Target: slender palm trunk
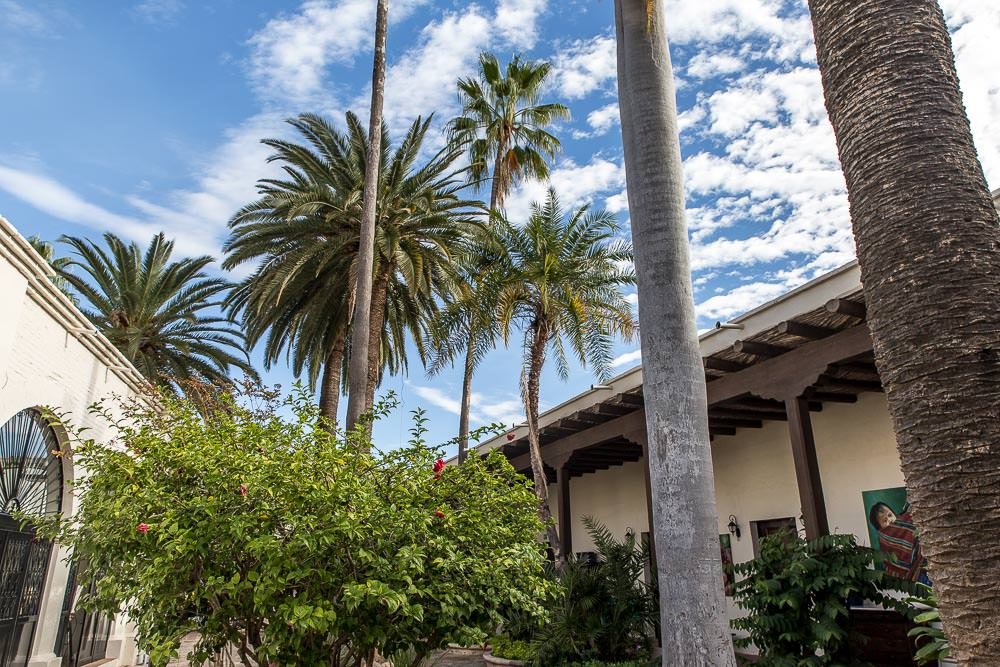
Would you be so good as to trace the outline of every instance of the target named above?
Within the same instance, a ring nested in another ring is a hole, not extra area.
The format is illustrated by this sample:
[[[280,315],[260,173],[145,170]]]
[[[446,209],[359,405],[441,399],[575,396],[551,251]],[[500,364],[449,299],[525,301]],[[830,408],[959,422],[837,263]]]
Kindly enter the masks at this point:
[[[460,410],[459,437],[459,463],[463,462],[467,456],[469,441],[469,417],[471,406],[472,383],[475,367],[474,361],[475,355],[476,337],[475,324],[470,321],[463,377],[463,392]],[[503,155],[506,150],[506,141],[501,141],[495,161],[492,176],[490,207],[489,212],[492,217],[502,202],[504,193],[501,184],[501,177],[504,166]]]
[[[365,401],[367,406],[366,410],[370,410],[374,403],[374,394],[379,383],[382,367],[382,338],[388,294],[389,269],[381,271],[373,286],[372,300],[368,333],[369,356],[366,371]]]
[[[471,405],[472,380],[474,373],[474,361],[476,350],[476,337],[474,325],[470,323],[470,329],[466,349],[463,380],[463,389],[460,412],[458,459],[460,464],[467,459],[469,441],[469,416]]]
[[[546,533],[557,567],[561,567],[565,561],[558,532],[552,520],[548,497],[548,485],[541,453],[538,426],[538,405],[541,373],[544,362],[545,350],[549,334],[544,322],[539,320],[534,324],[529,351],[528,367],[526,370],[522,392],[528,427],[530,459],[535,492],[539,503],[539,517],[546,526]]]
[[[321,389],[319,406],[321,415],[327,419],[330,426],[335,427],[337,420],[337,414],[339,405],[340,387],[340,382],[343,369],[343,361],[345,349],[343,332],[338,337],[333,349],[327,358],[324,367],[323,376],[321,380]]]
[[[351,339],[352,343],[348,378],[349,388],[346,428],[353,429],[362,414],[371,408],[367,369],[370,365],[369,336],[369,323],[372,304],[372,291],[378,182],[381,148],[381,130],[385,73],[388,0],[377,0],[372,90],[369,130],[369,143],[367,153],[357,268],[357,284],[355,309],[352,324]]]
[[[996,582],[1000,551],[1000,310],[1000,225],[977,155],[959,90],[949,34],[940,8],[935,0],[810,0],[820,73],[844,171],[876,360],[886,393],[910,500],[954,657],[964,664],[1000,665],[1000,587]]]
[[[719,577],[721,571],[713,471],[707,419],[705,385],[694,316],[675,97],[662,0],[616,0],[619,99],[630,212],[637,273],[649,459],[651,499],[659,579],[663,664],[731,666],[735,661]]]

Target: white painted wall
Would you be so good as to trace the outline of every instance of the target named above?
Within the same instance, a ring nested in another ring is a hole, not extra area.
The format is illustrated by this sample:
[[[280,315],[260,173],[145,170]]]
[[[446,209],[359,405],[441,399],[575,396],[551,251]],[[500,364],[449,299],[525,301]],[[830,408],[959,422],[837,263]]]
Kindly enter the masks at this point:
[[[25,251],[23,241],[6,221],[0,218],[0,343],[0,425],[22,409],[45,406],[66,414],[72,423],[89,429],[87,437],[102,439],[110,437],[108,425],[88,413],[88,406],[99,400],[132,395],[137,372],[119,360],[112,370],[110,344],[102,340],[95,345],[92,334],[80,334],[87,321],[59,295],[51,291],[41,258]],[[29,664],[33,667],[57,667],[61,661],[53,652],[68,575],[65,550],[53,549]],[[110,667],[133,664],[135,658],[134,639],[126,631],[126,623],[115,623],[109,644]],[[64,457],[64,477],[68,483],[78,474],[68,457]],[[63,510],[67,515],[73,512],[73,499],[67,484],[63,498]],[[81,336],[91,336],[90,345],[85,345]],[[66,434],[59,434],[65,449]]]
[[[884,394],[861,394],[856,404],[825,404],[822,412],[811,413],[821,478],[831,531],[855,534],[860,544],[869,543],[861,491],[904,485]],[[727,525],[731,514],[736,517],[742,533],[741,540],[731,540],[734,560],[740,562],[754,558],[749,522],[784,517],[800,518],[801,512],[787,423],[765,422],[762,429],[740,429],[735,436],[717,436],[712,444],[720,534],[729,532]],[[581,522],[583,516],[590,515],[604,523],[617,535],[623,535],[629,527],[639,533],[648,529],[643,468],[645,460],[571,479],[571,505],[574,516],[573,551],[590,551],[594,547]],[[739,613],[730,600],[729,614],[733,617]],[[556,493],[553,485],[550,492],[554,512]]]

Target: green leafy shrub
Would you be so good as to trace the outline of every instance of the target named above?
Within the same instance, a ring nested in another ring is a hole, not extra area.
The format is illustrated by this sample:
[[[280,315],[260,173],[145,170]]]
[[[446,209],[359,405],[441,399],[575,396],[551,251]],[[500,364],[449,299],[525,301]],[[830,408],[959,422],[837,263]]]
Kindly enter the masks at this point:
[[[492,643],[491,654],[499,658],[529,662],[536,656],[536,649],[532,642],[518,639],[512,639],[501,636],[493,638]]]
[[[855,664],[857,644],[865,638],[852,637],[849,624],[849,600],[868,600],[907,614],[910,609],[905,603],[886,594],[890,591],[915,591],[913,584],[892,577],[872,567],[881,557],[877,551],[858,546],[853,535],[830,535],[807,541],[788,532],[766,537],[761,543],[759,558],[733,567],[742,578],[735,584],[735,602],[749,614],[732,622],[733,627],[749,635],[736,641],[741,646],[755,645],[761,653],[757,664],[768,666],[813,666]]]
[[[908,636],[913,637],[917,647],[915,658],[916,662],[921,665],[931,663],[936,664],[940,659],[947,658],[950,654],[950,643],[940,625],[940,613],[937,607],[937,598],[930,587],[918,582],[918,594],[908,598],[907,602],[919,604],[926,609],[916,614],[913,620],[917,625],[908,632]]]
[[[549,610],[549,621],[537,633],[538,654],[533,664],[548,666],[612,662],[637,659],[644,665],[649,641],[656,619],[656,592],[641,580],[649,557],[648,551],[630,531],[620,542],[604,526],[588,517],[583,520],[597,548],[598,562],[593,565],[571,558],[557,575],[561,592]]]
[[[202,634],[190,661],[201,665],[224,646],[235,646],[248,664],[357,666],[377,649],[387,656],[409,651],[415,661],[448,642],[479,644],[504,620],[504,609],[539,616],[555,587],[545,574],[545,553],[536,536],[543,531],[531,485],[498,453],[446,468],[422,439],[424,418],[418,414],[410,443],[386,453],[373,448],[361,429],[347,437],[331,434],[307,395],[300,391],[287,400],[256,390],[240,400],[225,398],[202,415],[194,404],[164,396],[156,411],[138,402],[123,406],[130,419],[116,423],[117,439],[113,447],[77,436],[73,464],[90,475],[76,485],[78,508],[73,520],[41,520],[40,532],[58,540],[91,565],[80,583],[96,579],[96,594],[80,603],[84,608],[126,612],[137,626],[140,646],[160,666],[176,653],[180,638],[194,629]]]

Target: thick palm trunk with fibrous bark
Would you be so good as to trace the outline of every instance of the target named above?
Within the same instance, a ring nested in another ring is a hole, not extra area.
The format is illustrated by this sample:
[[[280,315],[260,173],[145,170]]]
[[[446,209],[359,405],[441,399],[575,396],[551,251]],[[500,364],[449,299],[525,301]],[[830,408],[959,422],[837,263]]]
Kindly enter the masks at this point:
[[[388,0],[377,0],[371,108],[370,112],[369,137],[365,175],[358,259],[356,301],[352,323],[351,338],[352,343],[348,379],[349,386],[348,407],[345,423],[348,430],[353,429],[363,413],[371,409],[372,391],[368,391],[370,383],[368,369],[371,364],[370,355],[380,355],[380,348],[369,349],[369,323],[372,304],[374,253],[379,168],[380,164],[383,99],[386,63],[386,43]]]
[[[539,504],[539,517],[546,526],[546,535],[556,563],[560,569],[565,560],[565,556],[562,552],[560,537],[552,519],[548,496],[547,478],[541,453],[538,424],[538,407],[541,373],[544,362],[545,349],[549,335],[545,324],[536,322],[533,329],[529,352],[529,357],[522,390],[528,428],[529,451],[534,487]]]
[[[331,426],[336,425],[340,391],[340,382],[343,369],[343,361],[345,350],[343,334],[340,334],[330,354],[326,360],[321,381],[321,389],[319,406],[321,415],[326,418]]]
[[[720,580],[721,565],[704,379],[693,308],[675,96],[661,0],[616,0],[619,102],[638,288],[651,493],[654,535],[659,576],[663,664],[680,666],[732,666],[735,662]]]
[[[958,86],[949,34],[940,8],[935,0],[809,0],[827,107],[834,128],[849,193],[850,208],[877,364],[886,392],[910,500],[954,658],[966,664],[1000,665],[1000,586],[996,583],[1000,556],[1000,225],[975,149]]]

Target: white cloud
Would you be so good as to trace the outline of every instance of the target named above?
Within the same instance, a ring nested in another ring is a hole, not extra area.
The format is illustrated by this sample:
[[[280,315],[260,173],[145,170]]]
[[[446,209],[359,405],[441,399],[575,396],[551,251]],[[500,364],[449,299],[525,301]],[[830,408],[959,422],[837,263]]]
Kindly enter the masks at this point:
[[[92,203],[50,177],[37,173],[0,166],[0,188],[56,218],[113,232],[141,243],[159,231],[176,240],[178,252],[190,255],[210,254],[218,257],[221,241],[227,232],[227,222],[235,211],[256,197],[256,179],[278,174],[277,166],[265,163],[271,150],[259,143],[263,136],[283,136],[287,131],[281,115],[261,114],[226,132],[225,140],[194,173],[195,182],[193,188],[173,190],[165,195],[165,203],[155,203],[137,194],[124,196],[122,200],[132,208],[133,214],[115,213]]]
[[[473,391],[470,397],[470,422],[474,425],[485,425],[497,422],[501,422],[505,424],[514,424],[522,422],[524,418],[523,405],[520,399],[512,398],[489,399],[483,394]],[[460,414],[461,405],[460,396],[456,397],[435,387],[418,385],[408,381],[407,384],[417,396],[431,404],[456,416]]]
[[[587,122],[591,129],[589,132],[581,131],[577,130],[573,132],[574,138],[585,138],[601,136],[605,134],[614,126],[620,123],[620,115],[618,102],[614,102],[601,107],[590,112],[587,116]]]
[[[14,34],[21,33],[26,33],[38,34],[47,32],[50,27],[43,13],[14,0],[0,0],[0,15],[3,19],[0,23],[0,31]]]
[[[610,85],[613,86],[617,74],[616,45],[615,40],[612,36],[599,35],[585,40],[576,40],[556,53],[553,59],[552,80],[560,95],[571,100],[581,98],[599,89],[604,89]]]
[[[373,39],[375,3],[370,0],[343,0],[333,3],[322,0],[309,0],[303,4],[299,12],[274,18],[248,40],[252,50],[249,66],[249,74],[257,91],[263,98],[288,102],[308,102],[322,94],[327,85],[326,68],[334,62],[350,62],[361,49],[369,45]]]
[[[641,361],[641,348],[633,351],[621,354],[612,360],[611,365],[614,369],[623,366],[636,364]]]
[[[534,47],[538,35],[537,26],[537,20],[547,6],[547,0],[499,0],[497,8],[495,26],[503,40],[519,49],[530,49]]]
[[[135,5],[132,10],[134,15],[144,22],[156,25],[175,23],[183,12],[185,8],[185,3],[181,0],[143,0]]]
[[[0,164],[0,188],[13,196],[58,219],[110,231],[129,240],[144,242],[160,230],[155,223],[147,219],[115,213],[86,199],[72,190],[43,174],[11,168]],[[213,254],[217,249],[215,242],[206,243],[196,236],[177,238],[177,249],[187,255]]]
[[[596,155],[588,164],[578,165],[571,160],[564,161],[551,171],[548,182],[532,181],[521,185],[515,189],[505,203],[505,208],[510,219],[515,222],[523,222],[530,214],[530,203],[543,201],[550,186],[554,188],[564,207],[568,209],[590,203],[597,207],[601,206],[600,199],[602,195],[621,189],[625,183],[624,165],[620,162],[613,162]]]
[[[385,116],[396,133],[418,115],[438,114],[439,120],[449,118],[457,109],[456,79],[473,72],[481,49],[490,38],[492,23],[474,7],[461,14],[447,14],[441,20],[430,23],[422,30],[419,42],[387,70],[385,90]],[[370,96],[370,91],[355,101],[354,109],[370,108]]]
[[[700,52],[688,62],[686,70],[688,75],[699,80],[711,78],[715,76],[735,73],[745,69],[745,63],[743,59],[733,54],[725,52],[716,53]]]

